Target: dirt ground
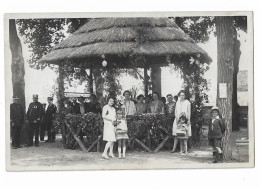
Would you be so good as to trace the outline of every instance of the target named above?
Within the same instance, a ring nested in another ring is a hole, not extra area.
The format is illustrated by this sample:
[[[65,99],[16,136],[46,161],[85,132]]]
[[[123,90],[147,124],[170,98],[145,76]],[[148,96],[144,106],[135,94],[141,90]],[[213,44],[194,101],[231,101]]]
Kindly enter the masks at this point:
[[[93,152],[89,153],[83,152],[78,149],[74,150],[62,149],[59,137],[55,143],[49,143],[41,142],[39,147],[25,147],[18,149],[11,149],[10,164],[9,170],[91,170],[102,169],[100,170],[109,169],[151,169],[174,168],[188,168],[192,166],[195,168],[207,168],[214,166],[216,165],[211,163],[212,157],[211,147],[205,146],[198,149],[194,149],[187,155],[182,155],[178,153],[171,154],[167,151],[163,151],[158,153],[138,152],[127,152],[127,156],[126,159],[111,158],[112,159],[106,160],[101,158],[101,153]],[[235,139],[248,136],[246,130],[232,133],[232,138],[233,159],[231,163],[238,163],[238,154],[235,145]]]

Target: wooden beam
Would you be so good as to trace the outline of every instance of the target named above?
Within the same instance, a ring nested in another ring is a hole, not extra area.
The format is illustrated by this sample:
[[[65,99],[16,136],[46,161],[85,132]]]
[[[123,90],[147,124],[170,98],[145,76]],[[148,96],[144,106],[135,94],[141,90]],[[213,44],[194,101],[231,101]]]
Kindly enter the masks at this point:
[[[149,152],[151,152],[153,151],[149,148],[139,140],[136,138],[134,138],[134,142],[135,140],[141,147]]]
[[[147,68],[145,65],[144,70],[144,87],[145,91],[144,89],[145,95],[146,97],[148,94],[148,77],[147,72]]]
[[[151,70],[151,74],[152,86],[152,90],[153,92],[157,92],[159,95],[160,97],[161,95],[161,68],[159,67],[152,67]]]
[[[164,148],[163,147],[169,139],[170,137],[171,136],[167,136],[160,144],[154,151],[155,152],[157,152],[162,149],[160,148]]]
[[[92,144],[87,150],[87,152],[89,152],[94,148],[96,144],[99,144],[97,143],[101,140],[103,135],[99,135],[101,136],[98,136],[98,139],[92,143]]]
[[[87,151],[84,145],[80,139],[78,137],[76,133],[75,134],[71,128],[70,124],[66,121],[64,121],[64,122],[66,126],[72,134],[74,138],[77,142],[82,150],[82,151],[86,152]]]

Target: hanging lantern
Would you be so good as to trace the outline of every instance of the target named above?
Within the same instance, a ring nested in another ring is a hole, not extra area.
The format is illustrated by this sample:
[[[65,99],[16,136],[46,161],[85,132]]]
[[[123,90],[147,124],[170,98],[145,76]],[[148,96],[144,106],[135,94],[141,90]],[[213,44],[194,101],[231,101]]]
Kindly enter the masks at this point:
[[[191,56],[189,60],[191,65],[194,63],[195,59],[192,57]]]
[[[107,65],[107,61],[105,60],[103,60],[102,65],[104,67],[108,66]]]

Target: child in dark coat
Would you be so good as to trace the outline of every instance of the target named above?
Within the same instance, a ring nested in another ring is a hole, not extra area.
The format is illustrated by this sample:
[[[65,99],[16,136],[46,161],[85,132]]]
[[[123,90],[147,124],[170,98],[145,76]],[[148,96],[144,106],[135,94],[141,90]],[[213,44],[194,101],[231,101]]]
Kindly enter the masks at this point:
[[[225,124],[223,119],[221,118],[220,117],[220,113],[218,107],[213,107],[211,110],[212,119],[208,134],[209,145],[213,147],[213,163],[221,162],[223,161],[222,144],[222,139],[224,135],[225,129]]]

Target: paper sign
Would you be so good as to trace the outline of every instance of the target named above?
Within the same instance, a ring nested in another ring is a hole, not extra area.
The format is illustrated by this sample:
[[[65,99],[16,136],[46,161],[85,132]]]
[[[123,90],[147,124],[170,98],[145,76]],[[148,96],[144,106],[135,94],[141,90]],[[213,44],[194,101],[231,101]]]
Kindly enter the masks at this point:
[[[219,98],[227,98],[227,83],[219,83]]]

